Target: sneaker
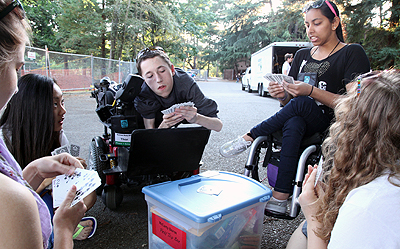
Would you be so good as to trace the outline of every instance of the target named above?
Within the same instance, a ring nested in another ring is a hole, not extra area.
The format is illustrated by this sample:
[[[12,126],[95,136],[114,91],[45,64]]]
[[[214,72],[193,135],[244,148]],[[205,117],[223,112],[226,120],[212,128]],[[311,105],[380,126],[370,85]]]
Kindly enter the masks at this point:
[[[279,201],[272,199],[271,199],[267,202],[265,210],[272,213],[276,214],[280,214],[284,215],[285,214],[287,210],[287,206],[288,202],[287,200],[283,201]]]
[[[220,147],[220,154],[225,157],[232,157],[243,152],[244,151],[251,145],[251,141],[247,141],[242,137],[240,136],[236,139],[226,143]]]

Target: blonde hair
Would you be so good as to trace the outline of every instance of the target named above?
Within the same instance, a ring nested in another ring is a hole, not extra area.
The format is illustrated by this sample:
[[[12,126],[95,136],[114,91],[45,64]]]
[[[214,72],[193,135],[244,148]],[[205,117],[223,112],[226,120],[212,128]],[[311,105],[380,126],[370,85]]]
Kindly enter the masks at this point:
[[[25,19],[21,19],[12,11],[0,20],[0,74],[2,73],[8,63],[12,61],[15,57],[17,53],[17,49],[21,44],[25,44],[29,42],[29,37],[31,29],[29,25]],[[0,0],[0,11],[2,10],[10,4],[10,1]]]
[[[320,203],[319,209],[316,215],[317,220],[322,223],[322,227],[315,232],[318,236],[326,241],[330,240],[330,235],[338,215],[339,210],[351,190],[368,183],[387,172],[389,173],[388,180],[395,185],[391,179],[394,177],[399,178],[400,174],[400,71],[390,71],[376,72],[371,76],[362,80],[360,86],[361,93],[357,95],[357,82],[353,83],[353,88],[340,100],[335,109],[336,120],[329,130],[329,137],[323,142],[323,149],[325,160],[324,169],[330,169],[326,192]]]

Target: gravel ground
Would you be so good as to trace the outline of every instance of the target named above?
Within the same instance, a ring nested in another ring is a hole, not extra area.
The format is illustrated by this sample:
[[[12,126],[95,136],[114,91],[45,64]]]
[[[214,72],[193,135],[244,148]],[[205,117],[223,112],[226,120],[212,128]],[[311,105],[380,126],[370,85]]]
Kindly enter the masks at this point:
[[[271,98],[263,98],[254,93],[250,94],[240,90],[242,85],[231,81],[211,79],[206,82],[199,82],[200,87],[207,96],[217,101],[220,111],[219,116],[225,125],[221,132],[212,132],[209,142],[206,147],[202,160],[205,164],[200,171],[215,170],[227,171],[242,174],[247,157],[246,152],[234,158],[224,158],[219,155],[218,150],[223,143],[245,133],[254,125],[276,112],[279,108],[278,101]],[[87,212],[86,216],[95,216],[98,222],[98,227],[96,233],[91,239],[75,242],[75,248],[89,249],[94,248],[148,248],[148,220],[147,205],[140,187],[128,187],[123,185],[124,198],[122,203],[117,210],[110,210],[104,205],[99,197],[94,207]],[[93,137],[102,135],[104,130],[95,112],[96,103],[89,93],[64,93],[67,112],[64,128],[70,142],[81,146],[81,157],[87,159],[89,144]],[[261,249],[280,248],[285,248],[291,234],[304,218],[301,213],[295,220],[282,220],[269,217],[265,217]]]

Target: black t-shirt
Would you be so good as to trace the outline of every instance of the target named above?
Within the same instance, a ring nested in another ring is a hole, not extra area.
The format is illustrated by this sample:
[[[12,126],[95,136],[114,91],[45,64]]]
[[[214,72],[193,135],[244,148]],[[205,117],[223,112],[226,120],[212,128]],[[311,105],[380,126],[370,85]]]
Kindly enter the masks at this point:
[[[173,88],[170,94],[167,98],[163,98],[157,95],[149,88],[147,84],[143,84],[140,94],[135,98],[134,102],[136,110],[140,113],[143,118],[150,119],[156,118],[156,115],[161,114],[161,111],[168,108],[177,103],[182,103],[190,101],[194,103],[198,113],[208,117],[217,117],[218,110],[217,107],[217,103],[213,100],[205,97],[195,81],[187,73],[181,69],[175,67],[175,74],[173,77]]]
[[[295,55],[289,74],[291,76],[297,80],[299,72],[312,72],[317,73],[318,81],[317,85],[321,90],[325,90],[337,94],[342,94],[346,92],[345,85],[352,81],[359,75],[370,71],[370,62],[363,48],[358,44],[349,44],[351,45],[346,45],[338,51],[324,59],[319,61],[312,58],[311,55],[311,48],[306,48],[298,50]]]

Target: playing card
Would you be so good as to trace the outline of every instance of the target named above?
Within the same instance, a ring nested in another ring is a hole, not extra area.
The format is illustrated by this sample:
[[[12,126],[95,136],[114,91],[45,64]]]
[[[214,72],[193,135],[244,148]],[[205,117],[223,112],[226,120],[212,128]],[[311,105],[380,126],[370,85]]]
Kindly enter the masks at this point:
[[[274,79],[272,78],[270,73],[266,73],[268,74],[264,75],[264,79],[265,78],[269,81],[274,81]]]
[[[320,178],[321,180],[323,170],[322,169],[323,162],[323,158],[322,156],[317,167],[317,171],[315,180],[314,184],[314,188],[316,186],[318,181],[320,181]]]
[[[68,146],[69,145],[65,145],[63,146],[62,146],[58,148],[56,148],[53,152],[52,150],[51,155],[54,155],[52,156],[56,155],[66,152],[66,153],[70,153]]]
[[[70,154],[75,157],[78,157],[80,153],[80,146],[74,144],[70,144]]]
[[[175,104],[167,109],[166,109],[160,112],[162,112],[165,116],[165,114],[169,114],[174,112],[176,108],[178,108],[182,106],[192,106],[193,108],[194,104],[193,102],[183,102],[185,103],[181,103]]]
[[[282,79],[286,82],[292,84],[294,84],[294,80],[293,77],[285,75],[282,75]]]
[[[71,205],[72,206],[84,198],[92,192],[101,185],[101,180],[96,171],[81,169],[77,168],[74,173],[70,176],[64,175],[60,175],[55,178],[52,182],[53,192],[53,204],[54,208],[58,207],[62,202],[65,198],[72,185],[75,185],[77,189],[76,195]]]
[[[278,84],[282,84],[282,82],[279,77],[278,75],[274,74],[272,74],[272,79],[273,77],[274,81],[280,83]]]

